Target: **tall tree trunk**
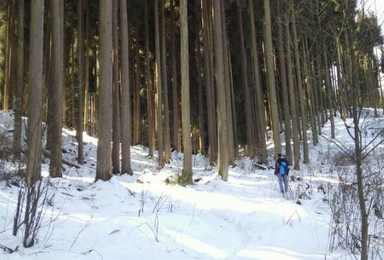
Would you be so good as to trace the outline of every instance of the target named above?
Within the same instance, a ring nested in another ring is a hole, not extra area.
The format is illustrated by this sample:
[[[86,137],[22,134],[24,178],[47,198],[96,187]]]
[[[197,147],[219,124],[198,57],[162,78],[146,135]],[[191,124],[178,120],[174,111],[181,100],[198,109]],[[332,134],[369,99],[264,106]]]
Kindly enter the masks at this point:
[[[278,27],[279,56],[280,74],[281,79],[282,95],[283,102],[284,122],[285,133],[286,151],[286,157],[291,164],[292,162],[292,157],[291,138],[292,134],[291,129],[291,120],[289,100],[289,94],[287,82],[287,77],[285,53],[283,35],[283,24],[288,22],[287,19],[282,20],[284,16],[281,9],[280,1],[277,2],[279,18]],[[291,59],[289,56],[289,62],[287,56],[287,66],[293,66]],[[291,43],[286,39],[285,45],[289,48]],[[293,77],[289,73],[292,73],[292,67],[291,67],[290,72],[288,72],[289,77]]]
[[[153,111],[154,104],[152,101],[152,86],[151,77],[149,51],[149,31],[148,4],[148,0],[145,0],[145,30],[146,38],[145,42],[146,46],[146,77],[147,99],[147,109],[148,131],[148,141],[149,151],[148,155],[149,157],[153,157],[154,141],[154,124],[153,115],[152,111]]]
[[[299,101],[301,120],[302,135],[303,143],[303,147],[304,159],[303,163],[305,164],[309,163],[308,137],[307,132],[307,113],[305,107],[305,96],[303,88],[302,77],[300,58],[300,54],[298,40],[296,24],[295,17],[295,11],[293,7],[293,2],[291,2],[291,14],[293,38],[295,60],[296,72],[297,87],[299,96]]]
[[[134,133],[133,137],[134,141],[134,145],[136,145],[140,143],[140,84],[140,58],[139,53],[140,49],[139,42],[139,25],[137,22],[136,27],[136,36],[135,57],[136,68],[135,75],[136,75],[134,95],[134,122],[133,120]]]
[[[304,73],[307,77],[307,86],[308,106],[310,114],[310,119],[312,131],[312,141],[314,145],[318,145],[318,139],[316,123],[316,116],[314,107],[313,88],[311,72],[309,65],[308,51],[307,40],[305,39],[304,49],[303,52],[304,56],[303,57],[304,63],[303,68],[304,66]]]
[[[162,47],[161,54],[161,60],[162,81],[163,79],[162,85],[164,101],[163,105],[164,109],[164,139],[165,159],[165,163],[170,163],[171,155],[171,147],[170,132],[169,113],[168,90],[167,68],[166,53],[166,45],[165,14],[164,10],[165,8],[165,0],[162,0],[161,7],[161,24],[162,22],[161,31],[161,38],[162,44],[161,42]]]
[[[77,130],[78,152],[78,164],[83,165],[83,97],[84,75],[84,19],[84,15],[83,0],[78,0],[78,73],[77,106],[78,104],[77,111],[78,115],[77,120]]]
[[[238,122],[237,121],[236,114],[235,98],[234,91],[233,76],[231,72],[230,74],[230,90],[231,94],[232,110],[233,122]],[[235,149],[234,150],[235,155],[233,156],[238,157],[238,141],[237,128],[237,124],[235,123],[233,125],[234,144]],[[231,55],[232,54],[228,53],[229,59],[229,70],[230,72],[234,71],[232,69]],[[263,150],[262,153],[262,162],[264,162],[263,159]]]
[[[323,45],[324,47],[323,51],[324,53],[325,73],[326,83],[326,90],[328,98],[329,116],[331,123],[331,138],[335,138],[335,119],[333,113],[334,113],[333,108],[333,94],[332,83],[330,73],[331,73],[329,67],[328,61],[328,57],[327,53],[325,49],[325,45]]]
[[[203,104],[203,94],[202,81],[201,60],[201,55],[200,44],[199,39],[196,39],[196,52],[197,72],[198,93],[198,104],[199,132],[199,146],[200,154],[204,154],[205,152],[205,133],[204,129]]]
[[[183,144],[183,154],[184,152],[183,169],[182,177],[184,183],[192,183],[192,151],[190,123],[190,107],[189,84],[189,66],[188,27],[188,19],[187,0],[180,0],[180,22],[181,44],[181,90],[182,112],[182,122]]]
[[[164,164],[164,144],[163,140],[164,140],[163,134],[162,107],[163,103],[162,98],[163,93],[162,86],[162,80],[161,65],[162,67],[161,60],[161,48],[160,43],[159,10],[159,0],[155,0],[155,37],[156,59],[156,74],[157,96],[156,94],[157,100],[157,109],[156,113],[158,144],[158,169],[163,168]]]
[[[218,167],[219,173],[224,181],[228,181],[228,157],[227,144],[228,142],[227,127],[226,102],[224,85],[225,83],[224,75],[223,46],[223,38],[221,24],[221,1],[223,0],[218,0],[213,2],[214,8],[214,34],[215,38],[214,42],[215,46],[216,76],[216,79],[218,91],[218,134],[219,154]]]
[[[51,0],[50,4],[52,29],[52,55],[50,67],[50,78],[48,88],[48,104],[49,116],[50,118],[48,128],[51,144],[49,145],[50,149],[50,177],[61,177],[62,175],[61,169],[62,165],[62,113],[63,115],[62,106],[62,87],[64,75],[63,46],[63,34],[61,34],[63,30],[64,22],[63,18],[60,14],[60,6],[64,3],[61,1]]]
[[[179,141],[180,116],[179,105],[179,95],[177,71],[176,67],[177,65],[176,57],[175,40],[175,34],[174,29],[175,25],[175,15],[174,0],[170,0],[171,23],[170,27],[171,31],[171,48],[172,70],[172,90],[173,112],[173,145],[177,150],[181,151],[181,145]]]
[[[113,134],[112,138],[113,142],[112,151],[112,170],[113,174],[120,173],[120,115],[120,100],[119,96],[120,92],[119,67],[119,48],[118,25],[118,8],[119,0],[113,0],[113,62],[113,79],[112,83],[113,107]]]
[[[89,11],[89,0],[85,0],[85,16],[86,14],[85,23],[85,52],[84,73],[85,80],[84,84],[85,86],[84,97],[84,129],[88,134],[89,132],[90,114],[90,110],[89,97],[90,99],[89,90],[89,56],[90,42],[89,31],[90,27],[89,16],[90,16]]]
[[[24,76],[24,27],[25,23],[24,18],[24,12],[25,0],[19,0],[18,8],[18,33],[17,56],[16,84],[15,105],[14,127],[13,138],[13,160],[15,161],[20,158],[21,146],[22,121],[23,96]]]
[[[8,6],[7,15],[6,32],[6,36],[5,57],[5,75],[3,97],[3,110],[7,111],[9,109],[10,87],[11,64],[12,52],[11,36],[11,32],[13,32],[13,28],[11,28],[12,20],[13,19],[11,9],[12,4],[11,2]]]
[[[256,151],[254,137],[254,132],[252,126],[252,111],[251,107],[250,94],[248,85],[247,72],[247,63],[245,50],[244,43],[243,28],[242,21],[242,17],[241,0],[237,0],[238,16],[238,25],[240,45],[241,67],[241,71],[242,85],[244,93],[245,110],[246,120],[246,145],[247,143],[246,155],[253,157]]]
[[[111,177],[111,146],[112,112],[112,50],[113,46],[112,41],[112,0],[104,0],[100,2],[99,38],[100,52],[100,74],[100,81],[99,96],[98,131],[97,161],[96,180],[109,180]]]
[[[265,112],[264,104],[264,100],[262,96],[262,92],[261,81],[259,66],[259,61],[257,49],[257,43],[255,23],[254,14],[253,4],[253,0],[248,0],[249,13],[251,25],[251,32],[252,48],[253,66],[255,77],[255,87],[257,110],[257,123],[259,130],[259,134],[261,154],[261,159],[262,163],[267,163],[267,154],[265,136],[265,119],[264,110]]]
[[[209,35],[209,24],[208,19],[209,13],[208,9],[207,0],[202,0],[201,5],[201,9],[203,14],[202,19],[202,24],[204,35],[203,41],[204,49],[204,58],[205,72],[204,74],[206,83],[207,107],[208,131],[209,147],[208,151],[209,155],[210,166],[214,164],[216,157],[216,144],[215,121],[216,123],[215,115],[214,88],[212,80],[212,75],[213,73],[211,63],[211,57],[212,59],[211,51]]]
[[[224,2],[221,2],[222,8],[222,17],[223,43],[223,50],[224,56],[223,56],[225,76],[224,81],[225,79],[225,92],[226,100],[227,122],[228,146],[228,163],[233,164],[235,160],[235,150],[236,149],[234,142],[234,137],[233,116],[233,112],[231,91],[231,87],[230,76],[232,73],[229,63],[230,54],[228,48],[229,50],[229,42],[227,36],[226,19]]]
[[[43,88],[43,64],[44,18],[44,0],[32,0],[31,5],[31,16],[30,37],[29,72],[28,84],[29,88],[28,105],[28,115],[27,138],[26,178],[28,187],[31,187],[41,176],[41,158],[42,124],[42,109],[43,101],[42,96]]]
[[[326,86],[326,91],[328,99],[329,113],[331,125],[331,138],[335,138],[335,124],[334,119],[333,100],[333,95],[332,84],[330,75],[330,71],[328,62],[327,53],[325,47],[325,43],[323,46],[324,61],[325,65]]]
[[[279,119],[277,98],[276,91],[274,70],[273,57],[272,32],[271,25],[270,0],[264,0],[265,22],[265,43],[266,63],[267,75],[268,79],[269,101],[271,110],[272,128],[273,137],[274,145],[275,158],[277,158],[277,154],[281,153],[281,145],[279,125]]]
[[[132,175],[130,152],[131,134],[131,108],[129,76],[129,69],[128,28],[127,5],[127,0],[120,0],[120,11],[121,45],[121,56],[122,60],[121,65],[121,82],[122,94],[121,98],[122,103],[121,112],[121,138],[122,168],[122,172],[127,174]]]
[[[286,28],[285,27],[286,35],[286,39],[287,43],[286,48],[287,70],[288,80],[288,92],[290,100],[290,108],[292,119],[292,135],[293,139],[294,157],[294,169],[299,171],[300,167],[300,161],[299,163],[300,155],[299,138],[298,129],[298,125],[297,116],[295,95],[296,93],[294,86],[293,79],[293,72],[292,67],[293,63],[291,57],[291,39],[289,27],[289,23],[287,19],[285,19],[286,23],[285,22]]]

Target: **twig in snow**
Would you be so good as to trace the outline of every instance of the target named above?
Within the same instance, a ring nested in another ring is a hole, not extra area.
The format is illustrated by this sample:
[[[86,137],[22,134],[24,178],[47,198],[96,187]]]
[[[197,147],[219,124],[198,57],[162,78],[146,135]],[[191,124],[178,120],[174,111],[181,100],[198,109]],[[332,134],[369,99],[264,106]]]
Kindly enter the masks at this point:
[[[70,249],[68,250],[71,250],[73,246],[76,242],[81,233],[89,226],[90,222],[93,217],[92,215],[86,224],[77,235],[75,239],[71,245]]]
[[[6,246],[0,244],[0,249],[1,249],[6,253],[11,254],[15,252],[17,250],[14,250]]]
[[[194,218],[195,210],[196,203],[195,202],[193,210],[193,214],[191,220],[189,224],[189,227],[192,223]]]

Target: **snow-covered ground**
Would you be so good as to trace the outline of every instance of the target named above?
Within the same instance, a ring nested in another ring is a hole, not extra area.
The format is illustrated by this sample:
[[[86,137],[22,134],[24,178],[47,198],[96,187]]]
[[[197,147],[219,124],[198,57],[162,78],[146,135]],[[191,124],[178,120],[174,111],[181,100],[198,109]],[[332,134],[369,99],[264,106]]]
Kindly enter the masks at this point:
[[[330,209],[323,199],[327,197],[319,187],[324,184],[339,182],[336,176],[331,175],[332,159],[338,152],[336,145],[321,137],[319,146],[310,146],[310,165],[303,165],[301,172],[292,170],[290,175],[296,177],[290,183],[289,199],[282,197],[278,190],[278,184],[272,168],[261,170],[248,158],[239,159],[234,167],[229,168],[229,182],[223,182],[218,175],[217,169],[208,166],[208,160],[202,156],[193,156],[194,185],[183,187],[173,184],[176,174],[181,174],[183,154],[173,152],[172,162],[159,172],[156,168],[157,157],[151,159],[147,157],[148,151],[146,147],[136,146],[131,147],[133,176],[114,176],[109,182],[95,181],[97,140],[84,134],[84,147],[85,163],[80,169],[64,165],[64,178],[50,180],[53,184],[51,190],[55,195],[45,214],[37,243],[28,249],[22,247],[22,231],[16,237],[12,236],[13,217],[16,209],[19,188],[13,180],[0,180],[0,244],[18,250],[10,255],[0,250],[0,260],[30,259],[35,260],[62,260],[75,259],[88,260],[159,259],[246,259],[269,260],[300,260],[355,259],[342,251],[329,253]],[[63,130],[63,147],[65,160],[76,163],[75,131]],[[0,135],[6,140],[12,137],[11,131],[13,127],[11,112],[0,112]],[[352,145],[343,122],[336,120],[336,136],[345,146]],[[10,163],[1,161],[8,173],[14,166]],[[43,166],[43,175],[48,176],[48,159]],[[328,123],[323,130],[324,135],[330,135],[330,126]]]

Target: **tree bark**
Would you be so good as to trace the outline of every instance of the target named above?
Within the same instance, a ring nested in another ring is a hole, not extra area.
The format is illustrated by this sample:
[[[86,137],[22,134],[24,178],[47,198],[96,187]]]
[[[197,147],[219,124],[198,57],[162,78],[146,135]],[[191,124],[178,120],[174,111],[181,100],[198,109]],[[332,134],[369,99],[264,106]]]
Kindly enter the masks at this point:
[[[120,173],[120,115],[120,96],[119,66],[119,48],[118,25],[118,16],[119,0],[113,0],[113,16],[112,20],[113,26],[113,70],[112,92],[113,98],[113,133],[112,140],[113,138],[112,155],[112,170],[113,174]]]
[[[161,24],[162,22],[161,31],[161,35],[162,44],[161,57],[162,63],[161,61],[162,79],[163,80],[162,84],[164,103],[163,102],[164,112],[164,139],[165,159],[165,163],[170,163],[171,155],[171,147],[170,132],[169,113],[168,90],[167,67],[166,54],[166,45],[165,14],[164,10],[165,8],[165,0],[162,0],[161,9]]]
[[[295,17],[295,11],[293,7],[293,2],[291,2],[291,9],[292,31],[294,51],[295,59],[296,73],[297,85],[299,97],[299,102],[301,118],[301,123],[303,143],[303,147],[304,159],[303,163],[305,164],[309,163],[308,137],[307,132],[307,113],[305,109],[305,95],[303,90],[302,75],[301,69],[300,54],[298,42],[297,31]]]
[[[133,123],[134,129],[134,133],[133,137],[134,141],[134,145],[136,145],[140,143],[140,94],[140,58],[139,53],[140,49],[139,42],[139,25],[137,22],[136,27],[136,36],[135,57],[136,68],[135,75],[136,75],[134,95],[134,119]]]
[[[52,29],[52,55],[50,68],[50,78],[48,88],[48,108],[50,118],[48,128],[51,137],[50,152],[50,177],[61,177],[62,175],[61,169],[62,165],[62,113],[63,115],[62,106],[62,87],[64,75],[63,46],[63,34],[60,33],[63,31],[64,22],[63,18],[60,14],[61,7],[59,6],[63,4],[63,1],[51,0],[50,4]]]
[[[122,165],[122,173],[132,175],[131,162],[130,148],[131,138],[131,108],[129,74],[129,69],[128,30],[127,4],[127,0],[120,0],[120,15],[121,37],[121,83],[122,93],[121,100],[122,98],[121,117],[121,143]]]
[[[173,144],[175,149],[181,151],[181,144],[179,141],[180,118],[179,101],[179,94],[178,79],[176,66],[177,66],[175,43],[175,33],[174,29],[175,25],[174,26],[175,20],[175,13],[174,0],[170,0],[171,23],[170,27],[171,31],[171,49],[172,71],[172,90],[173,112]]]
[[[42,96],[43,88],[42,90],[43,82],[43,63],[44,29],[44,0],[32,0],[31,4],[31,16],[30,39],[29,75],[28,84],[29,88],[28,105],[28,116],[27,141],[26,178],[28,187],[31,187],[37,180],[41,178],[41,162],[42,156],[41,156],[42,126],[42,111],[43,101]]]
[[[146,47],[146,77],[147,99],[147,109],[148,131],[148,142],[149,150],[148,155],[149,157],[153,157],[154,141],[154,128],[153,111],[153,107],[154,105],[152,101],[152,86],[151,77],[149,52],[149,36],[148,5],[148,0],[145,0],[145,27],[146,41],[145,39]]]
[[[257,48],[257,43],[255,23],[254,14],[253,4],[253,0],[249,0],[248,3],[250,20],[251,24],[251,32],[252,48],[253,66],[255,77],[255,87],[257,109],[256,114],[257,112],[257,124],[259,127],[259,134],[261,154],[261,163],[267,163],[267,155],[266,144],[265,135],[266,137],[265,130],[265,117],[264,110],[265,112],[264,101],[262,92],[261,81],[259,63]]]
[[[216,74],[216,82],[218,90],[218,136],[219,152],[218,163],[218,167],[219,173],[224,181],[228,181],[228,154],[227,145],[228,141],[227,128],[226,102],[225,95],[225,89],[223,89],[225,86],[224,77],[223,44],[223,40],[221,24],[221,5],[221,0],[217,0],[213,2],[214,8],[214,30],[215,42],[214,40],[215,48]]]
[[[23,97],[24,75],[24,27],[25,23],[24,18],[25,17],[24,12],[25,0],[19,0],[18,9],[18,33],[17,56],[16,84],[15,103],[15,112],[14,121],[13,144],[13,160],[15,161],[20,158],[21,148],[22,119]]]
[[[293,63],[291,57],[291,39],[289,27],[289,21],[285,18],[286,22],[285,24],[286,26],[285,30],[286,32],[286,39],[287,43],[286,48],[287,68],[288,82],[288,93],[290,100],[290,108],[292,119],[292,135],[293,139],[294,157],[294,169],[299,171],[300,167],[300,154],[299,139],[298,126],[296,106],[295,94],[296,92],[294,87],[293,78],[293,74],[292,65]]]
[[[202,0],[201,5],[201,9],[203,14],[202,19],[203,34],[204,36],[203,40],[204,50],[204,59],[205,71],[204,75],[206,84],[207,106],[208,129],[209,149],[208,149],[210,165],[214,164],[216,157],[216,143],[215,124],[216,120],[215,115],[214,88],[212,78],[213,73],[211,63],[212,63],[211,59],[212,59],[210,43],[209,34],[209,26],[208,17],[209,13],[208,9],[207,0]]]
[[[220,3],[222,4],[221,11],[222,17],[223,43],[223,50],[224,56],[223,56],[225,76],[224,80],[225,82],[226,109],[227,113],[227,122],[228,144],[228,163],[233,164],[235,160],[235,149],[237,149],[235,146],[234,141],[233,112],[231,91],[230,76],[232,72],[229,65],[229,42],[227,36],[226,19],[224,1]]]
[[[84,96],[84,128],[85,132],[89,133],[90,114],[89,95],[89,54],[90,42],[89,31],[90,27],[89,16],[90,16],[89,11],[89,0],[85,0],[85,11],[86,15],[85,22],[85,51],[84,72],[84,83],[85,87]]]
[[[158,148],[158,169],[163,168],[164,164],[164,144],[163,140],[164,140],[163,132],[162,107],[163,103],[162,98],[163,92],[162,88],[161,57],[160,35],[159,18],[159,0],[155,0],[155,37],[156,59],[156,76],[157,96],[156,94],[157,100],[157,109],[156,113]]]
[[[187,0],[180,0],[180,22],[181,44],[181,90],[182,112],[182,122],[183,144],[183,154],[184,152],[183,169],[182,178],[184,183],[192,183],[192,151],[190,123],[190,108],[189,85],[189,64],[188,29],[188,19]]]
[[[281,145],[279,125],[279,119],[277,98],[276,91],[274,70],[273,57],[272,32],[271,25],[270,0],[264,0],[265,22],[265,45],[266,61],[266,65],[268,81],[269,101],[270,105],[272,124],[272,130],[274,145],[275,158],[277,158],[277,154],[281,153]]]
[[[252,157],[254,156],[256,151],[254,137],[254,132],[252,126],[252,108],[250,98],[250,94],[248,85],[247,72],[247,63],[245,50],[244,43],[244,37],[243,32],[242,17],[241,0],[237,0],[238,18],[238,25],[240,45],[241,69],[241,73],[243,92],[245,105],[246,125],[246,145],[247,143],[246,155]]]
[[[78,72],[77,103],[78,107],[77,108],[78,117],[77,115],[77,130],[78,152],[78,164],[83,165],[83,97],[84,75],[84,17],[83,12],[84,14],[83,1],[85,0],[78,0]]]
[[[204,113],[203,100],[203,94],[202,81],[201,60],[201,56],[200,43],[198,39],[196,41],[196,52],[197,72],[198,93],[198,107],[199,127],[199,146],[200,154],[204,154],[205,152],[205,137],[204,122],[203,111]]]
[[[100,2],[99,38],[100,52],[100,74],[99,103],[99,111],[98,116],[99,130],[97,152],[97,161],[96,180],[109,180],[111,177],[111,140],[112,118],[112,46],[113,48],[112,39],[112,0],[104,0]]]
[[[288,23],[287,19],[285,19],[280,6],[280,1],[277,2],[279,17],[278,26],[279,58],[280,72],[282,92],[283,105],[284,119],[285,137],[286,147],[286,157],[291,164],[292,162],[292,157],[291,138],[292,134],[291,129],[291,120],[289,98],[289,92],[287,82],[287,75],[285,53],[284,45],[283,28],[283,24]],[[287,66],[292,66],[292,62],[290,57],[287,57]],[[290,49],[290,42],[287,38],[285,44]],[[292,67],[288,72],[288,77],[292,77],[291,72],[292,74]]]
[[[325,45],[323,45],[323,50],[325,67],[326,87],[325,92],[326,90],[327,95],[326,95],[328,100],[329,114],[331,125],[331,138],[335,138],[335,128],[333,104],[333,95],[332,84],[330,74],[329,64],[328,62],[327,53],[325,47]]]

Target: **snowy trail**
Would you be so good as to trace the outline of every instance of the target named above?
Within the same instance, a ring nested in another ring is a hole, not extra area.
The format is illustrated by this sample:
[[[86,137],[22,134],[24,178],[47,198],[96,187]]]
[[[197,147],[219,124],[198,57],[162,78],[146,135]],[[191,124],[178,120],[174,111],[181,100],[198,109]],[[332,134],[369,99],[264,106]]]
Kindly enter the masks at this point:
[[[159,172],[156,171],[157,158],[147,159],[148,149],[137,145],[131,148],[133,176],[114,176],[110,181],[94,183],[96,150],[97,140],[84,134],[86,163],[79,169],[65,166],[64,178],[51,180],[57,189],[52,206],[48,208],[37,243],[34,247],[26,249],[21,246],[22,237],[20,233],[16,239],[11,234],[12,218],[16,207],[18,188],[6,181],[0,182],[0,244],[13,248],[20,246],[18,251],[13,254],[0,253],[0,260],[66,260],[70,259],[91,260],[99,259],[108,260],[143,259],[244,259],[267,260],[316,260],[331,259],[340,259],[340,253],[329,255],[328,248],[329,215],[327,206],[322,202],[323,194],[317,191],[314,178],[311,179],[311,200],[301,200],[301,205],[296,204],[296,199],[287,200],[279,194],[277,179],[271,170],[256,170],[251,159],[243,159],[237,162],[237,166],[230,169],[228,182],[223,182],[218,175],[216,168],[209,167],[206,157],[194,156],[194,178],[202,178],[199,182],[187,187],[167,184],[176,175],[181,173],[183,154],[173,152],[172,162]],[[76,162],[76,150],[75,133],[64,129],[63,136],[65,159],[71,162]],[[296,198],[298,190],[305,190],[306,174],[314,169],[303,167],[302,172],[290,173],[304,177],[304,181],[290,182],[292,192],[290,196]],[[12,119],[8,114],[0,116],[0,125],[6,132],[13,126],[5,123]],[[43,175],[48,176],[48,161],[43,166]],[[319,177],[319,183],[326,182]]]

